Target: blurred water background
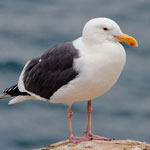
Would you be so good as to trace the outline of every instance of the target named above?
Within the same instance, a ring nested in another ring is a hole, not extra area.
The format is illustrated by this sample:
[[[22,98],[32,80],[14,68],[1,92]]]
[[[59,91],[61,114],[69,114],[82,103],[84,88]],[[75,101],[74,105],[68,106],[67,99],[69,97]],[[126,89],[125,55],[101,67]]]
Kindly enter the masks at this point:
[[[136,48],[125,45],[127,56],[127,62],[124,70],[117,84],[107,93],[93,102],[93,120],[92,122],[93,132],[107,137],[111,137],[117,139],[133,139],[148,142],[150,142],[150,47],[150,1],[146,0],[127,0],[123,1],[117,0],[62,0],[1,0],[0,3],[0,93],[5,88],[15,84],[26,61],[34,57],[39,56],[50,47],[62,42],[71,41],[80,36],[83,26],[89,19],[97,17],[108,17],[116,21],[124,32],[136,38],[139,43],[139,47]],[[66,139],[68,136],[68,132],[66,112],[67,105],[59,104],[50,104],[46,102],[38,101],[28,101],[14,105],[8,105],[8,99],[0,101],[0,150],[28,150],[48,145],[51,143]],[[86,102],[81,102],[73,105],[73,110],[74,114],[73,119],[73,131],[75,135],[82,135],[86,127]]]

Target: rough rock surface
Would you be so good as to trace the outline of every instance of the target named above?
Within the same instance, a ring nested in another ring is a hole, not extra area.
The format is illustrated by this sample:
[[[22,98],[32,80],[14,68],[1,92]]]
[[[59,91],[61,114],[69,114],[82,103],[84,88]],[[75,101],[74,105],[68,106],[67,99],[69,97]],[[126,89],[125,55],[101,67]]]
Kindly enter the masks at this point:
[[[36,150],[150,150],[150,144],[145,144],[147,143],[131,140],[122,140],[106,141],[100,141],[96,140],[90,141],[86,141],[76,144],[70,143],[67,139],[66,141],[62,141],[54,144],[52,144],[49,146],[38,149],[33,149]]]

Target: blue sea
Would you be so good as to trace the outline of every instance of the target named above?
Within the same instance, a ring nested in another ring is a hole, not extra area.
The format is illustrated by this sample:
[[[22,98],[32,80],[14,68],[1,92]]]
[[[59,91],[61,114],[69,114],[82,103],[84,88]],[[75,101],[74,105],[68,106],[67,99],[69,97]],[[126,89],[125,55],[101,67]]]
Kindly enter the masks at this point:
[[[0,2],[0,91],[17,83],[21,70],[28,59],[39,56],[52,46],[62,42],[71,41],[81,36],[82,29],[85,23],[90,19],[98,17],[107,17],[116,21],[120,26],[123,32],[136,38],[139,43],[139,47],[137,48],[124,45],[127,55],[127,63],[118,81],[110,91],[101,97],[93,101],[93,109],[92,128],[94,133],[105,136],[121,140],[126,139],[133,139],[150,143],[150,0],[126,0],[124,1],[118,0],[60,0],[2,0]],[[0,102],[0,150],[29,150],[42,147],[68,138],[68,131],[66,111],[67,107],[63,104],[51,104],[47,102],[39,101],[32,101],[32,100],[13,105],[8,105],[8,99],[2,99]],[[86,127],[86,102],[74,103],[72,109],[74,113],[73,118],[73,130],[74,134],[79,136],[82,135]]]

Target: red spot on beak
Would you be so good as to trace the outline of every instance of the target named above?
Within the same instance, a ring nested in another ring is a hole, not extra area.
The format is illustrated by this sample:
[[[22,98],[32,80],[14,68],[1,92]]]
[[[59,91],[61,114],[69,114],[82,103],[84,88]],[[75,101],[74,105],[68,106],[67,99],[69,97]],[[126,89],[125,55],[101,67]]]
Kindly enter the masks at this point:
[[[134,44],[132,43],[129,45],[134,46]]]

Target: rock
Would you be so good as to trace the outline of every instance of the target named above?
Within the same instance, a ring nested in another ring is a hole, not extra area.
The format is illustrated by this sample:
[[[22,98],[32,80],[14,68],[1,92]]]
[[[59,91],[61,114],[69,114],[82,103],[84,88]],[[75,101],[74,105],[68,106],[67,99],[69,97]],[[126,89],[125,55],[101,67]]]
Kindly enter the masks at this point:
[[[141,142],[132,140],[121,140],[105,141],[94,140],[92,141],[86,141],[76,144],[70,143],[67,139],[66,141],[62,141],[57,143],[52,144],[49,146],[38,149],[33,149],[36,150],[150,150],[150,144],[146,144],[145,142]]]

